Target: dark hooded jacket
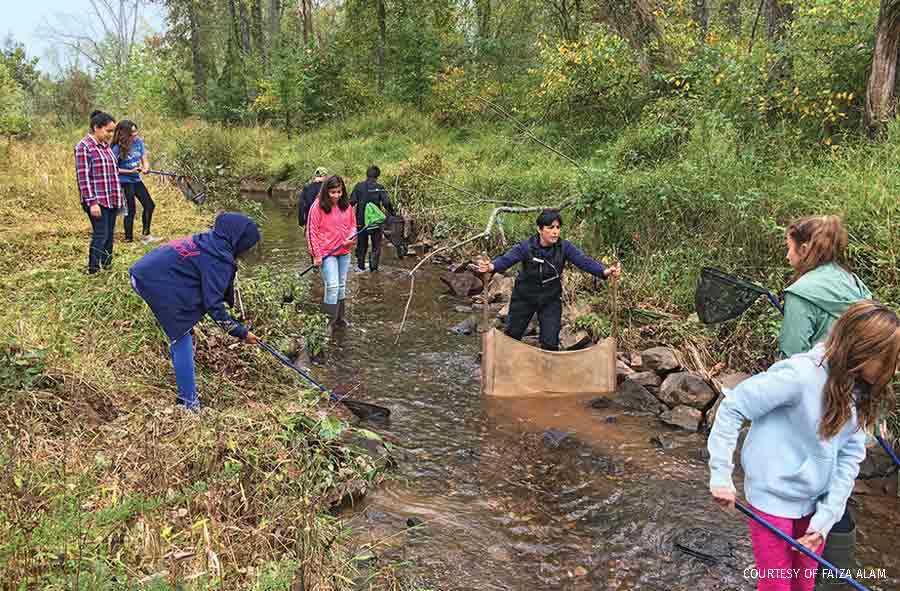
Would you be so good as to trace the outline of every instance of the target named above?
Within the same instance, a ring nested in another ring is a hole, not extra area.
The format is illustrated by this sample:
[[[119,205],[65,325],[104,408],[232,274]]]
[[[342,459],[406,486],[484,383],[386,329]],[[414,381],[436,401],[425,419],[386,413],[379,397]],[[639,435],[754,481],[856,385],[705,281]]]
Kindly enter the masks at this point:
[[[150,307],[170,341],[174,342],[189,331],[207,313],[230,335],[243,339],[249,330],[230,316],[223,305],[227,302],[233,306],[233,285],[237,268],[236,257],[254,246],[260,240],[260,233],[255,223],[245,215],[236,213],[223,213],[217,217],[212,230],[174,240],[148,253],[129,269],[137,291]]]
[[[389,215],[397,215],[389,195],[384,186],[372,179],[368,179],[357,184],[351,192],[350,201],[351,205],[355,206],[356,222],[358,228],[365,227],[365,208],[368,203],[373,203],[377,206],[386,210]]]
[[[321,187],[323,181],[314,181],[304,186],[298,197],[298,222],[300,226],[306,226],[308,222],[309,211],[319,194]]]

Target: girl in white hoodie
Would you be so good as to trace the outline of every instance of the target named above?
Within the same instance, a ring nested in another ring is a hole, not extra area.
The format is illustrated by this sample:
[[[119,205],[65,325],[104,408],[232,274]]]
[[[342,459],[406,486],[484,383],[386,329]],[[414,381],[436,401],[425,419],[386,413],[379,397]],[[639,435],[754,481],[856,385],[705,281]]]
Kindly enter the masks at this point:
[[[740,455],[744,473],[744,493],[755,512],[814,552],[821,553],[825,538],[843,513],[865,454],[865,429],[872,426],[882,405],[893,404],[893,393],[889,384],[896,370],[900,351],[900,318],[888,308],[869,299],[853,305],[837,320],[827,342],[773,365],[770,369],[739,384],[721,403],[708,441],[711,494],[719,505],[733,509],[736,491],[732,482],[733,454],[743,420],[752,422]],[[812,591],[815,581],[816,564],[751,519],[750,530],[758,572],[758,591]]]

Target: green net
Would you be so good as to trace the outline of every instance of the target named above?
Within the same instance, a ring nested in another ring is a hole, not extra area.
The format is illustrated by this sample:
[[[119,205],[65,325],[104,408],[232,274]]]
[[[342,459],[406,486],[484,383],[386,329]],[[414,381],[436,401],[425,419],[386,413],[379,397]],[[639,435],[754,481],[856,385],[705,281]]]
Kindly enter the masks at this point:
[[[373,203],[368,203],[365,208],[364,213],[365,226],[373,226],[382,224],[386,219],[384,213]]]

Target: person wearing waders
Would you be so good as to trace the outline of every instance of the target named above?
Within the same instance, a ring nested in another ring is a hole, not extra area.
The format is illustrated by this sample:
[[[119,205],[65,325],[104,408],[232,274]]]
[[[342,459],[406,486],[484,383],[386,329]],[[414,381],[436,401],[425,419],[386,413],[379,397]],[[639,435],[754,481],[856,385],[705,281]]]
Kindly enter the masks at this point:
[[[367,204],[372,203],[385,210],[392,216],[396,215],[394,207],[384,186],[377,182],[380,175],[380,170],[378,166],[372,165],[367,170],[367,179],[354,187],[350,197],[350,203],[356,208],[356,222],[357,230],[362,230],[365,226],[365,211]],[[382,239],[382,230],[380,226],[359,233],[356,249],[357,265],[357,272],[364,272],[368,244],[370,240],[372,248],[369,257],[369,269],[372,273],[378,270]]]
[[[174,240],[149,252],[129,269],[132,286],[136,292],[149,306],[170,342],[170,351],[178,389],[177,403],[194,412],[199,412],[200,404],[196,389],[192,333],[193,328],[207,313],[226,333],[252,345],[257,344],[257,337],[226,311],[224,303],[234,306],[234,283],[237,270],[237,260],[260,241],[260,233],[255,223],[245,215],[237,213],[222,213],[217,217],[212,230]]]
[[[871,298],[872,294],[863,282],[851,272],[847,256],[848,236],[841,219],[836,215],[804,217],[792,223],[786,231],[787,259],[794,272],[794,279],[785,292],[784,320],[779,335],[779,352],[782,359],[808,352],[818,343],[825,341],[834,322],[854,303]],[[856,527],[849,509],[845,507],[841,518],[831,530],[827,538],[823,557],[842,570],[854,568]],[[841,587],[837,578],[820,575],[815,588],[820,591]],[[881,412],[875,428],[886,438],[885,412]],[[866,446],[872,446],[876,441],[869,436]]]
[[[533,316],[538,315],[541,349],[555,351],[559,350],[562,310],[562,276],[565,264],[569,261],[582,271],[604,279],[619,276],[621,272],[620,264],[608,267],[586,255],[569,241],[560,239],[562,218],[557,210],[543,210],[536,220],[537,233],[490,262],[483,260],[479,262],[478,269],[480,273],[496,272],[500,274],[517,263],[521,263],[522,267],[516,279],[510,302],[506,330],[507,335],[517,340],[521,340]]]

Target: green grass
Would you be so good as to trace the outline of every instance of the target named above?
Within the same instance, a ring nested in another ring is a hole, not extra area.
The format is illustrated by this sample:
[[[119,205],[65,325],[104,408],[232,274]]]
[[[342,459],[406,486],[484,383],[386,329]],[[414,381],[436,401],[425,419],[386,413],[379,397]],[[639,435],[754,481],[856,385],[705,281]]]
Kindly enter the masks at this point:
[[[279,588],[270,573],[292,578],[302,571],[311,583],[345,589],[355,570],[342,523],[328,514],[333,499],[350,480],[378,481],[383,469],[341,443],[343,435],[355,433],[340,417],[325,417],[316,394],[300,386],[294,376],[261,351],[238,343],[204,320],[195,333],[199,393],[208,408],[196,417],[173,405],[176,389],[164,338],[148,308],[130,287],[126,269],[151,248],[138,243],[124,244],[117,235],[114,270],[94,276],[85,275],[88,223],[80,208],[68,156],[81,133],[60,131],[56,140],[45,142],[14,142],[0,164],[0,212],[9,222],[0,231],[0,332],[0,434],[0,587],[11,589],[133,589],[144,579],[159,589]],[[241,271],[241,284],[248,323],[277,347],[289,351],[301,335],[313,346],[322,348],[322,318],[282,304],[282,292],[290,282],[299,301],[308,298],[308,284],[298,284],[288,271],[259,266]],[[158,207],[153,232],[168,239],[207,229],[222,202],[215,199],[201,209],[185,202],[174,188],[154,178],[147,181]],[[157,137],[159,150],[176,150],[183,139],[173,133],[169,144]],[[182,562],[171,559],[172,552],[193,551]],[[155,130],[172,133],[174,125]]]

